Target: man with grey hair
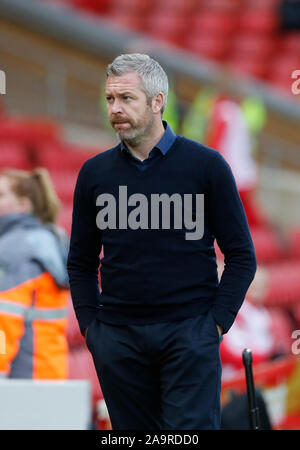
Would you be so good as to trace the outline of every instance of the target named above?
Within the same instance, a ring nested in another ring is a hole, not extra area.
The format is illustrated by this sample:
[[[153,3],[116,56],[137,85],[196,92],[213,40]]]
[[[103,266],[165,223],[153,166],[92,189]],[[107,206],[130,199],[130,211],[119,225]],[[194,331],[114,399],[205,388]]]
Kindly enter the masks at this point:
[[[117,57],[107,68],[106,97],[110,122],[117,133],[121,141],[125,142],[127,146],[132,152],[134,156],[141,157],[143,161],[149,153],[153,142],[156,144],[160,139],[165,131],[162,120],[162,115],[166,105],[168,93],[168,79],[166,74],[160,65],[154,60],[147,55],[139,54],[129,54]],[[126,112],[121,109],[121,103],[115,100],[111,94],[112,90],[117,89],[127,89],[131,90],[125,98],[127,107]]]
[[[128,54],[119,56],[107,67],[106,100],[109,119],[120,140],[118,145],[86,161],[79,172],[74,194],[73,217],[68,265],[72,300],[81,331],[93,358],[113,429],[176,430],[219,429],[221,378],[220,342],[232,325],[256,270],[256,257],[245,214],[230,167],[219,152],[175,134],[162,117],[168,94],[168,79],[162,67],[148,55]],[[214,246],[215,238],[225,257],[225,267],[219,283]],[[185,233],[201,223],[201,233]],[[101,261],[101,292],[97,280]],[[105,254],[99,261],[102,245]]]

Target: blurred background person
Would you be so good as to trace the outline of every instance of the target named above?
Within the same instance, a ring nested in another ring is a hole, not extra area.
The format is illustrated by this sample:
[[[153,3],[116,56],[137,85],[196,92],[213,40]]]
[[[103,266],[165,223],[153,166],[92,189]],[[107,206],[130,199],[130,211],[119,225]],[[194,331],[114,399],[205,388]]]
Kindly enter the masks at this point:
[[[104,68],[114,55],[122,53],[148,53],[168,68],[174,96],[163,116],[179,133],[219,150],[228,159],[238,181],[238,188],[248,219],[258,261],[258,270],[236,322],[221,344],[223,361],[227,366],[224,376],[234,387],[241,367],[241,346],[253,348],[253,359],[259,371],[265,364],[269,379],[254,379],[263,385],[265,393],[274,399],[272,421],[274,426],[300,428],[300,397],[299,368],[289,373],[294,363],[300,367],[299,357],[292,350],[291,330],[300,330],[300,173],[299,94],[291,87],[299,84],[290,74],[300,69],[300,42],[299,1],[292,0],[27,0],[0,0],[0,68],[6,74],[6,94],[0,96],[0,168],[13,167],[30,171],[35,167],[46,167],[62,204],[58,222],[69,234],[71,225],[73,191],[78,171],[86,159],[115,144],[115,138],[105,125],[105,114],[99,106],[99,91],[105,80]],[[109,427],[108,415],[93,364],[69,302],[68,309],[69,379],[90,379],[92,387],[93,412],[100,428]],[[98,280],[101,287],[101,266]],[[281,389],[282,401],[277,399]],[[283,353],[282,358],[273,358]]]
[[[30,172],[21,170],[8,169],[0,171],[0,329],[4,331],[6,339],[6,353],[0,357],[0,378],[66,379],[68,375],[68,348],[66,336],[67,322],[67,304],[68,282],[65,266],[66,253],[68,248],[68,238],[62,229],[55,225],[59,210],[59,202],[46,169],[37,168]]]

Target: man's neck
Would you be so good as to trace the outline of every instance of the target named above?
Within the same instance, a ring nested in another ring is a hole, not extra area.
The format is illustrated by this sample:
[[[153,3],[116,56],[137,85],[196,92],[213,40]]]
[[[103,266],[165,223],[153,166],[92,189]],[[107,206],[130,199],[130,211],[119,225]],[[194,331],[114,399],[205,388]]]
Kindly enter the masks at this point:
[[[142,161],[148,158],[150,152],[156,145],[162,137],[165,131],[165,129],[162,122],[160,122],[159,125],[153,127],[151,133],[142,141],[135,146],[125,141],[126,145],[132,154],[136,157]]]

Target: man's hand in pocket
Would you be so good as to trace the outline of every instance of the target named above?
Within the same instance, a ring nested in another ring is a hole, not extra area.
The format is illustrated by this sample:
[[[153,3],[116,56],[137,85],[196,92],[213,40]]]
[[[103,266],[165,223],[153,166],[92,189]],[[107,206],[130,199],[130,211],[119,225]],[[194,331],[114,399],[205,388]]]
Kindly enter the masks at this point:
[[[85,340],[86,340],[87,332],[88,328],[85,328],[83,332]]]
[[[217,329],[219,334],[219,337],[220,339],[223,333],[223,328],[219,325],[217,323],[216,327],[217,325]]]

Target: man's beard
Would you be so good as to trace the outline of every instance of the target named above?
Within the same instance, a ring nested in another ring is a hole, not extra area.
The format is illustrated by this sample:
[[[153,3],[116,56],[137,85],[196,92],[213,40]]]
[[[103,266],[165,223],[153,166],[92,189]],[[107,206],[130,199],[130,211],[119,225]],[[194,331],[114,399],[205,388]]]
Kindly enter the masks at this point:
[[[132,124],[132,122],[128,120],[128,123],[130,123],[131,127],[129,130],[121,130],[116,132],[118,135],[120,140],[121,140],[127,143],[133,147],[140,145],[143,141],[147,139],[152,129],[154,120],[154,117],[151,115],[148,121],[143,125],[145,126],[136,125]]]

